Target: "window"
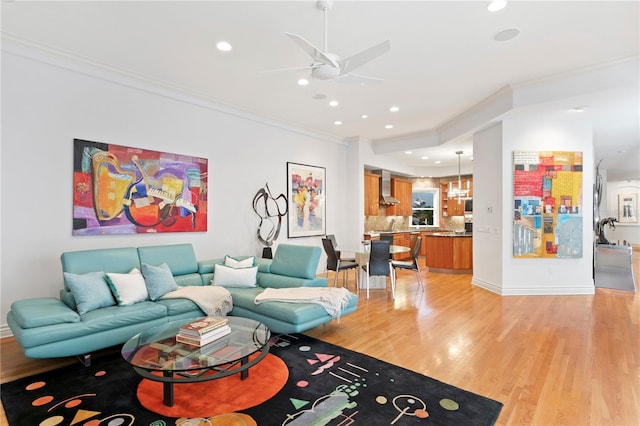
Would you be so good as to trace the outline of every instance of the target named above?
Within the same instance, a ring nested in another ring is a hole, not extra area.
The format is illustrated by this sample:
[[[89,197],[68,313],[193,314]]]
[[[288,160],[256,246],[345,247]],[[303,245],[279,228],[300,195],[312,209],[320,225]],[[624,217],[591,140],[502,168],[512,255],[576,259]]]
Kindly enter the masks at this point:
[[[437,205],[436,207],[438,189],[434,188],[414,188],[412,192],[412,226],[438,226]]]

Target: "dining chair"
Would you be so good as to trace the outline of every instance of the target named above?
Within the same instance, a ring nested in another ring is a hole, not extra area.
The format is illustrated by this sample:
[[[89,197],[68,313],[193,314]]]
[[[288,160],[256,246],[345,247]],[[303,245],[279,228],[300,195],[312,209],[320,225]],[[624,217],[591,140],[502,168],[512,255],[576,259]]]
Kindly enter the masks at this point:
[[[411,254],[412,261],[406,261],[392,260],[391,263],[395,275],[397,269],[412,270],[416,272],[420,288],[424,289],[424,288],[421,276],[421,272],[418,259],[419,257],[422,239],[422,237],[417,237]]]
[[[327,234],[326,237],[328,239],[332,242],[334,249],[336,249],[336,253],[339,259],[342,260],[351,261],[355,261],[355,257],[344,257],[341,252],[341,251],[337,250],[338,244],[334,234]]]
[[[395,278],[389,257],[390,251],[390,245],[388,241],[384,240],[372,240],[370,250],[369,261],[361,267],[366,275],[366,283],[367,299],[369,298],[370,282],[370,276],[382,276],[389,277],[391,282],[392,298],[395,299]]]
[[[329,238],[323,238],[322,241],[323,247],[327,256],[327,276],[329,270],[330,270],[335,272],[334,279],[334,287],[337,287],[337,279],[340,271],[343,271],[343,287],[347,286],[348,280],[348,270],[353,269],[356,273],[356,290],[358,286],[357,283],[357,269],[358,265],[355,261],[347,260],[341,260],[337,253],[333,244]]]
[[[393,245],[394,241],[394,239],[393,235],[381,235],[380,238],[380,240],[384,241],[388,241],[390,246]],[[393,259],[393,255],[391,254],[389,254],[389,259],[391,260]]]

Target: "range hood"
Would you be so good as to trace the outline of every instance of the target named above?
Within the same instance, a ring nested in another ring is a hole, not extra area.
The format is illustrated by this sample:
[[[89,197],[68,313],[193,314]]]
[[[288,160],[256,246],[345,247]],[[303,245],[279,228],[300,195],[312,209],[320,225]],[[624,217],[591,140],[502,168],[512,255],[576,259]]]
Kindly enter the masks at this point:
[[[381,175],[380,196],[380,205],[396,205],[401,202],[395,198],[391,196],[391,175],[389,171],[381,170],[373,172]]]

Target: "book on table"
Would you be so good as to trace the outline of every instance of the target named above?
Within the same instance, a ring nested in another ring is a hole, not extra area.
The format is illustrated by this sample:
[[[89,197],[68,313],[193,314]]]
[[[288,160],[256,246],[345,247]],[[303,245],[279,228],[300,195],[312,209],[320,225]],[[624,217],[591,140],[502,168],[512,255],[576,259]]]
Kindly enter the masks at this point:
[[[194,346],[203,346],[214,341],[223,337],[231,333],[231,327],[227,324],[205,333],[199,336],[195,337],[190,335],[186,335],[180,332],[176,335],[176,341],[182,343]]]
[[[191,336],[197,338],[207,333],[222,327],[228,324],[228,320],[226,317],[216,316],[208,316],[186,324],[180,327],[179,333],[185,336]]]

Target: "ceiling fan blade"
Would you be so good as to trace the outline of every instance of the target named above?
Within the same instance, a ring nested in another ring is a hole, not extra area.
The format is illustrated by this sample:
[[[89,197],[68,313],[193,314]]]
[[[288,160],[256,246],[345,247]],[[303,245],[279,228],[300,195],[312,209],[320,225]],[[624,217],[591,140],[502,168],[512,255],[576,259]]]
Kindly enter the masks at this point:
[[[371,77],[357,74],[350,73],[348,74],[342,74],[334,80],[341,83],[356,84],[365,85],[378,84],[384,81],[384,79],[375,77]]]
[[[275,69],[263,70],[259,72],[262,73],[273,73],[277,72],[296,71],[307,70],[311,70],[315,68],[313,65],[306,65],[308,66],[292,67]]]
[[[297,44],[308,54],[316,61],[319,61],[333,66],[339,69],[339,64],[328,56],[323,52],[314,46],[304,38],[296,34],[290,33],[284,33]]]
[[[390,50],[391,45],[390,40],[386,40],[359,53],[340,61],[341,74],[347,74],[365,64],[380,56]]]

